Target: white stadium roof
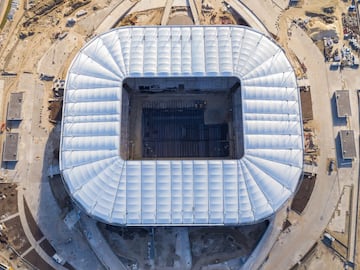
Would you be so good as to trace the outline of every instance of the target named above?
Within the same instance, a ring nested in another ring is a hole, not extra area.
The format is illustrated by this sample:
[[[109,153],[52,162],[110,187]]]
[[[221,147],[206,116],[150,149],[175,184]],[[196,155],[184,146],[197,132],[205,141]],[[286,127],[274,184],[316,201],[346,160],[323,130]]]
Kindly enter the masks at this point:
[[[116,225],[228,225],[253,223],[268,217],[280,208],[293,194],[302,175],[303,159],[303,144],[301,111],[296,80],[293,70],[282,49],[266,36],[252,29],[241,26],[167,26],[163,27],[122,27],[97,36],[82,48],[73,61],[67,75],[64,99],[60,156],[60,169],[68,190],[73,198],[88,214],[101,221]],[[128,77],[178,77],[202,76],[236,76],[241,82],[244,155],[240,160],[123,160],[120,156],[122,81]]]

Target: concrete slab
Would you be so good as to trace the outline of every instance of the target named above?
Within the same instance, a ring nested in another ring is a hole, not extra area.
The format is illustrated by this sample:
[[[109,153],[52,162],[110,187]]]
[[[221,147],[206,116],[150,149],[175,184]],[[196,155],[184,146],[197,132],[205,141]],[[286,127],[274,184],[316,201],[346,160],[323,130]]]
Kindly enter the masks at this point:
[[[64,223],[65,223],[69,230],[72,230],[77,222],[80,220],[80,213],[75,209],[74,209],[68,213],[64,219]]]
[[[17,133],[8,133],[7,132],[3,150],[3,157],[2,161],[4,162],[13,161],[17,161],[18,144],[19,134]]]
[[[167,0],[164,12],[162,17],[161,24],[162,25],[166,25],[169,19],[169,17],[172,5],[173,4],[173,0]]]
[[[15,93],[11,93],[10,98],[10,100],[8,106],[7,117],[7,121],[15,120],[22,120],[22,116],[21,114],[22,110],[23,96],[23,92],[19,92]]]
[[[345,186],[343,190],[343,193],[339,201],[337,208],[334,213],[333,217],[330,222],[328,228],[332,231],[336,232],[343,233],[347,230],[346,225],[346,219],[347,217],[350,213],[350,207],[351,191],[351,187],[349,186]]]

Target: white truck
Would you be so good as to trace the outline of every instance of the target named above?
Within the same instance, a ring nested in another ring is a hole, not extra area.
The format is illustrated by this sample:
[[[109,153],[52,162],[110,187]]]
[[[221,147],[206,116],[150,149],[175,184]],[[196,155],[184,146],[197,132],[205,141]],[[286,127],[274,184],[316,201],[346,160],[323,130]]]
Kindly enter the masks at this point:
[[[55,253],[52,257],[55,262],[61,265],[64,265],[66,261],[64,258],[59,255],[60,254]]]

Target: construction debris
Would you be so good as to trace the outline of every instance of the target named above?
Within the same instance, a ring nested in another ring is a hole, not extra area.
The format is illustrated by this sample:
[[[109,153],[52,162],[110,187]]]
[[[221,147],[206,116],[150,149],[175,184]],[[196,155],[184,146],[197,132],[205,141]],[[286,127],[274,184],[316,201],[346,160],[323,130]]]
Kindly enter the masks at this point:
[[[64,2],[64,0],[49,0],[45,1],[41,1],[31,7],[30,11],[32,11],[37,15],[44,15],[51,11],[52,10],[58,5]]]
[[[304,125],[304,146],[305,150],[304,157],[304,163],[306,164],[313,165],[317,165],[317,158],[319,154],[319,148],[317,142],[317,137],[314,128],[309,125]]]
[[[344,46],[341,50],[341,67],[353,67],[357,68],[359,65],[359,61],[358,57],[354,55],[349,47]]]
[[[68,3],[68,9],[65,11],[64,16],[69,16],[74,13],[77,9],[90,3],[92,1],[90,0],[82,0],[76,1],[70,0],[72,1],[67,1]],[[83,15],[85,15],[84,13]]]

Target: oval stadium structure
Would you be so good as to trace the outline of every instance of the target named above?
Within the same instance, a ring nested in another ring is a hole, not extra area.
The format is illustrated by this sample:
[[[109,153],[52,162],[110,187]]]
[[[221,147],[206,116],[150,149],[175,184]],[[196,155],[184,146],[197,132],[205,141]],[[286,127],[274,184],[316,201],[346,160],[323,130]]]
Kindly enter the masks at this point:
[[[108,224],[128,226],[201,225],[234,225],[255,223],[272,215],[292,196],[302,175],[303,161],[303,136],[300,101],[295,74],[283,50],[264,34],[243,26],[192,26],[154,27],[121,27],[95,37],[80,50],[69,68],[65,86],[60,149],[60,168],[64,182],[73,200],[90,216]]]

